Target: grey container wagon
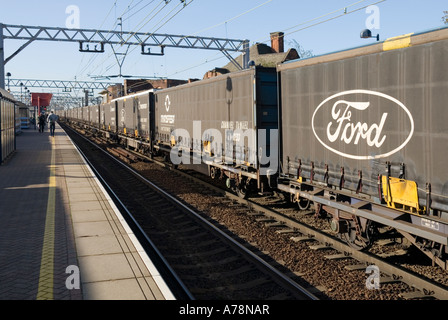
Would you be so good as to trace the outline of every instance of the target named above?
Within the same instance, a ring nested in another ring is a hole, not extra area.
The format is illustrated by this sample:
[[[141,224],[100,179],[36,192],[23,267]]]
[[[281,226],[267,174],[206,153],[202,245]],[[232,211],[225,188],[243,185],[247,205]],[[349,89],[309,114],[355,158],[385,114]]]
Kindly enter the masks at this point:
[[[171,153],[172,147],[191,157],[190,162],[196,170],[207,173],[214,177],[226,175],[229,187],[236,188],[242,197],[251,189],[259,189],[268,188],[267,174],[259,170],[271,164],[259,161],[262,153],[267,157],[271,155],[271,132],[278,128],[277,107],[277,82],[275,69],[257,67],[246,70],[161,90],[155,92],[155,148],[160,152]],[[266,139],[257,134],[264,130]],[[179,161],[183,159],[174,157]],[[272,150],[275,155],[277,150]]]
[[[369,224],[354,217],[380,222],[414,234],[429,237],[438,243],[435,250],[439,256],[447,253],[448,214],[448,113],[446,109],[448,93],[448,27],[433,31],[403,36],[372,45],[278,65],[280,89],[280,105],[281,159],[279,189],[291,195],[292,200],[304,207],[313,201],[318,211],[323,210],[332,215],[332,229],[346,236],[353,245],[358,239],[362,248],[369,243],[373,232],[369,232]],[[413,225],[409,229],[398,220],[405,220]],[[384,211],[376,203],[393,210]],[[334,201],[330,207],[323,199]],[[415,237],[409,237],[414,243],[419,240]]]

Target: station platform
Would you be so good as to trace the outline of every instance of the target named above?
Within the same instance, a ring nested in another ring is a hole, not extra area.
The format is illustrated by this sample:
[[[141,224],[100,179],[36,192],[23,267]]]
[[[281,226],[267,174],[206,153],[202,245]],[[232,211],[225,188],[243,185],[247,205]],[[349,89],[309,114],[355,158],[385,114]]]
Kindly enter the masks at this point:
[[[173,295],[115,206],[95,176],[63,130],[57,124],[55,136],[51,137],[48,129],[43,133],[33,129],[25,130],[17,138],[17,149],[13,156],[0,167],[0,300],[175,300]]]

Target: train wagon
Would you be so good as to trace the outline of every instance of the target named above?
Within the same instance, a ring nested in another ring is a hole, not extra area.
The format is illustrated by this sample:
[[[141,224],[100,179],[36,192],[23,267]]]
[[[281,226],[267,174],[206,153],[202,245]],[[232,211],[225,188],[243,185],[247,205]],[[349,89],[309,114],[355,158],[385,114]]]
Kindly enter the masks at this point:
[[[84,118],[85,111],[85,107],[80,107],[75,109],[78,110],[75,113],[76,118],[78,122],[78,123],[82,123]]]
[[[151,90],[140,93],[133,95],[134,103],[134,109],[132,122],[132,126],[134,129],[133,133],[135,137],[147,142],[152,141],[154,130],[155,113],[154,108],[154,90]]]
[[[170,155],[172,161],[192,166],[196,170],[209,174],[213,177],[226,177],[228,186],[237,190],[244,197],[251,188],[263,189],[268,184],[266,171],[272,166],[275,174],[277,162],[270,163],[269,159],[276,151],[271,152],[271,141],[277,142],[276,132],[278,128],[277,105],[277,82],[275,68],[254,67],[250,69],[161,90],[155,92],[155,149]]]
[[[78,107],[76,108],[72,108],[70,114],[70,121],[74,122],[75,123],[81,123],[82,121],[82,107]]]
[[[143,144],[145,147],[145,153],[151,153],[151,149],[152,137],[154,130],[154,115],[153,90],[149,90],[142,92],[115,99],[101,107],[104,111],[104,120],[102,124],[103,129],[114,134],[121,139],[123,143],[129,146],[140,150]]]
[[[90,105],[89,107],[88,105],[89,113],[89,122],[90,126],[94,128],[99,129],[100,125],[100,105]]]
[[[117,124],[117,110],[116,101],[112,101],[102,105],[102,112],[104,112],[104,120],[101,124],[101,129],[107,131],[105,132],[111,133],[115,135],[118,131]]]
[[[127,127],[132,124],[133,114],[133,108],[134,98],[127,96],[115,99],[117,111],[117,125],[118,133],[123,135],[132,134],[132,127]]]
[[[74,118],[73,117],[74,108],[70,108],[65,111],[65,118],[62,120],[66,121],[70,121]]]
[[[59,119],[64,121],[65,119],[69,117],[69,113],[70,109],[66,110],[68,109],[58,109],[54,111],[56,112],[55,113],[59,118]]]
[[[129,137],[140,138],[149,141],[150,139],[151,121],[150,115],[152,114],[151,109],[153,106],[153,90],[149,90],[143,92],[116,99],[118,109],[118,116],[119,120],[118,124],[119,132]]]
[[[84,106],[80,108],[81,113],[81,117],[80,120],[84,125],[85,127],[89,127],[90,125],[90,111],[89,106]],[[79,117],[79,112],[78,115]]]
[[[318,213],[324,212],[332,217],[331,227],[355,247],[364,248],[370,244],[375,234],[375,223],[394,227],[412,242],[423,248],[428,255],[446,268],[448,229],[448,168],[445,163],[448,158],[448,113],[446,109],[448,98],[448,28],[442,28],[434,31],[397,37],[373,45],[278,65],[280,89],[279,111],[281,136],[280,151],[281,157],[279,189],[289,194],[293,201],[304,207],[312,203]]]

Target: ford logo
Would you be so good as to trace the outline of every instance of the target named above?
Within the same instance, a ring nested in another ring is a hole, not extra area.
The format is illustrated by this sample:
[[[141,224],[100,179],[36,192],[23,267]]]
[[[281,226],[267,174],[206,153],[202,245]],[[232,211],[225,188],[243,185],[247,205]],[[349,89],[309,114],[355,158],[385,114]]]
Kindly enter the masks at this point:
[[[367,160],[385,158],[397,152],[406,146],[414,134],[414,121],[412,115],[403,103],[392,97],[379,92],[364,90],[352,90],[336,94],[324,100],[315,110],[312,117],[312,130],[318,141],[327,149],[344,157],[359,160]]]

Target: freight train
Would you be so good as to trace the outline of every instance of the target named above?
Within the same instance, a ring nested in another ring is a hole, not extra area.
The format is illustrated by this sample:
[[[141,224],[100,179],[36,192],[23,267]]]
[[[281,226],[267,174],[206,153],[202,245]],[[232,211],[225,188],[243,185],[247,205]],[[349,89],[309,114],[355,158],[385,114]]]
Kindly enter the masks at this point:
[[[163,155],[174,163],[190,166],[216,179],[225,179],[227,186],[245,198],[255,193],[278,192],[303,209],[313,209],[318,216],[327,218],[333,231],[350,245],[360,250],[367,248],[377,239],[379,226],[393,228],[420,249],[442,268],[448,269],[448,113],[446,109],[448,91],[448,27],[435,30],[393,38],[376,44],[315,57],[282,63],[275,68],[254,66],[246,70],[161,90],[151,90],[123,97],[104,104],[67,110],[60,117],[93,128],[98,133],[148,155]]]

